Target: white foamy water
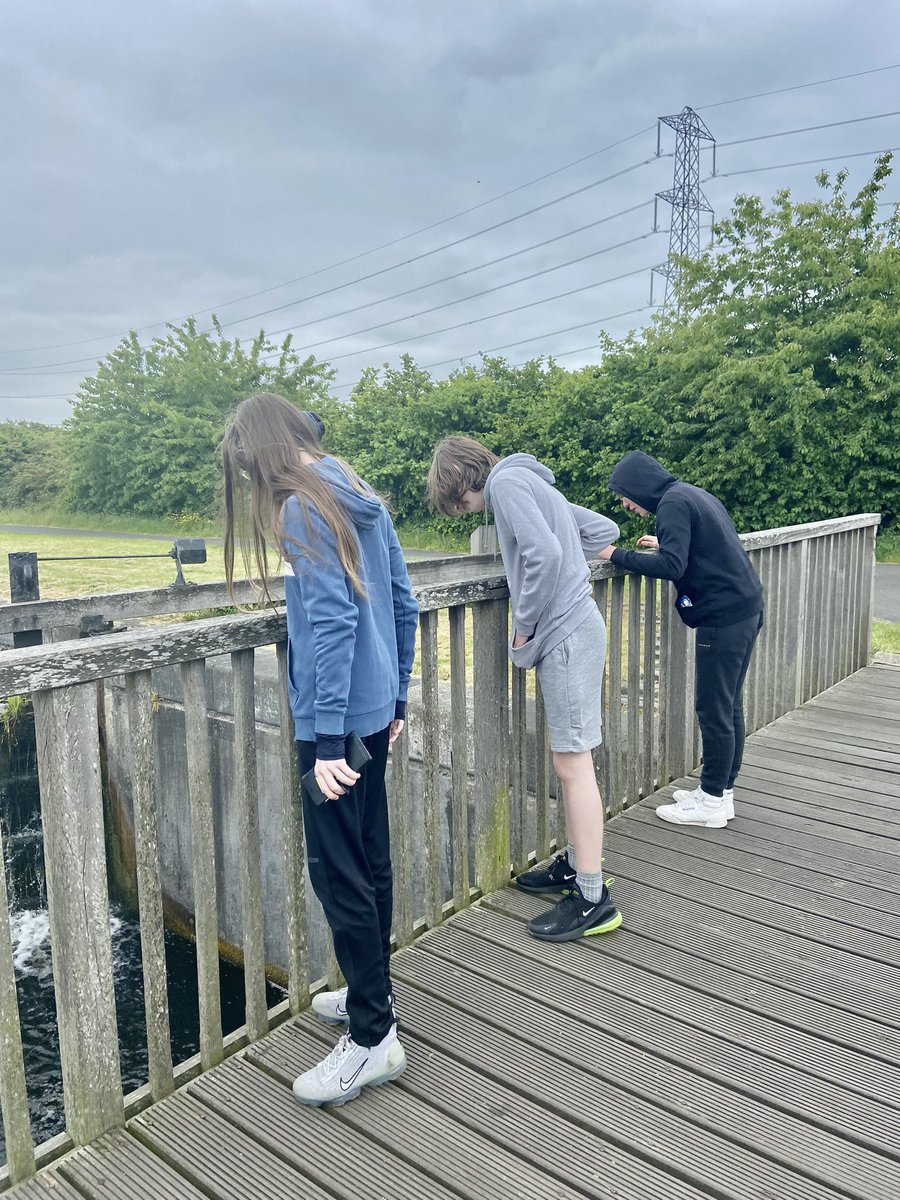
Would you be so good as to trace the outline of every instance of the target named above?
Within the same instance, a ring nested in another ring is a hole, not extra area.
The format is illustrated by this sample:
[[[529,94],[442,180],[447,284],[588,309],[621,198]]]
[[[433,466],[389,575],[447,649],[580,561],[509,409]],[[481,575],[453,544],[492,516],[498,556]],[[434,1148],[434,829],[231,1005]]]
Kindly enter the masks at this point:
[[[13,947],[13,960],[16,973],[34,976],[40,979],[50,979],[52,975],[50,952],[50,940],[49,913],[44,909],[32,910],[27,909],[11,913],[11,932]]]
[[[13,963],[17,973],[48,981],[52,978],[49,914],[46,909],[20,910],[11,914],[11,932],[13,947]],[[124,922],[113,914],[110,918],[110,931],[113,941],[115,959],[116,937]]]

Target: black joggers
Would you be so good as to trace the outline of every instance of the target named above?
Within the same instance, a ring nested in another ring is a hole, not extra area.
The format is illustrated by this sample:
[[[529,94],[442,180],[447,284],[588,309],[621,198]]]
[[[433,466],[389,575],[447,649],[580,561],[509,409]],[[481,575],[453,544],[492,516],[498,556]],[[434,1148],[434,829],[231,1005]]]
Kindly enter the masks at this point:
[[[336,957],[348,985],[347,1005],[351,1037],[359,1046],[374,1046],[386,1036],[394,1020],[389,999],[392,989],[389,964],[393,897],[388,813],[385,777],[389,729],[361,738],[372,757],[355,786],[338,800],[316,805],[303,795],[303,812],[310,879],[332,932]],[[314,742],[298,741],[302,774],[314,767],[316,756]]]
[[[721,796],[725,788],[732,788],[741,766],[745,739],[745,724],[742,692],[756,639],[763,626],[763,616],[762,612],[751,617],[725,626],[698,626],[696,631],[696,711],[702,736],[703,758],[701,785],[704,791],[715,796]]]

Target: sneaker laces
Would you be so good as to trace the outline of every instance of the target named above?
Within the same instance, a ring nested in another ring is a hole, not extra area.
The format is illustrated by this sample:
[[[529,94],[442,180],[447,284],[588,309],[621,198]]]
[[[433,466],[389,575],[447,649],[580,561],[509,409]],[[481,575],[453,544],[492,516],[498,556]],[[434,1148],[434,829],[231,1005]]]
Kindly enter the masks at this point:
[[[339,1067],[345,1056],[356,1047],[349,1033],[343,1034],[334,1048],[318,1065],[317,1071],[320,1077],[326,1077],[334,1073]]]

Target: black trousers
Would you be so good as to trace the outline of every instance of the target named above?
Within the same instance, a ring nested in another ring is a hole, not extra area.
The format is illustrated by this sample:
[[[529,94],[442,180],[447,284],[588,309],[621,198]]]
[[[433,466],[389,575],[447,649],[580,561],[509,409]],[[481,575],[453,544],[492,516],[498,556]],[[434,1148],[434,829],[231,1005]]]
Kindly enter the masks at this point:
[[[756,640],[763,625],[763,616],[761,612],[752,617],[724,626],[701,626],[696,628],[696,711],[702,736],[703,758],[701,785],[704,791],[720,797],[726,788],[732,788],[742,763],[745,738],[745,722],[743,706],[743,688]]]
[[[362,739],[372,757],[356,785],[338,800],[316,805],[303,795],[303,809],[310,879],[332,932],[336,957],[348,985],[347,1005],[351,1037],[359,1045],[369,1047],[384,1039],[393,1022],[391,1007],[390,948],[393,902],[389,826],[385,777],[389,728]],[[298,741],[302,774],[315,767],[315,742]]]

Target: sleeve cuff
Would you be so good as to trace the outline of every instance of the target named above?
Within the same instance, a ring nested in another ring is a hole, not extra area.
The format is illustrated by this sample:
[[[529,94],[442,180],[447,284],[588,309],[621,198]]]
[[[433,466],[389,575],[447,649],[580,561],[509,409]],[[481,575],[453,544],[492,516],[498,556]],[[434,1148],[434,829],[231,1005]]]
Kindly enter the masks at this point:
[[[344,726],[346,711],[343,707],[339,710],[329,710],[317,709],[315,715],[315,727],[317,735],[344,736]]]
[[[532,638],[534,635],[536,627],[535,625],[526,626],[521,624],[517,621],[515,624],[515,633],[520,634],[528,639]]]
[[[406,717],[407,701],[398,699],[395,705],[395,720],[405,720]]]
[[[346,754],[346,740],[343,734],[338,735],[323,733],[316,731],[316,758],[324,761],[344,759]]]

